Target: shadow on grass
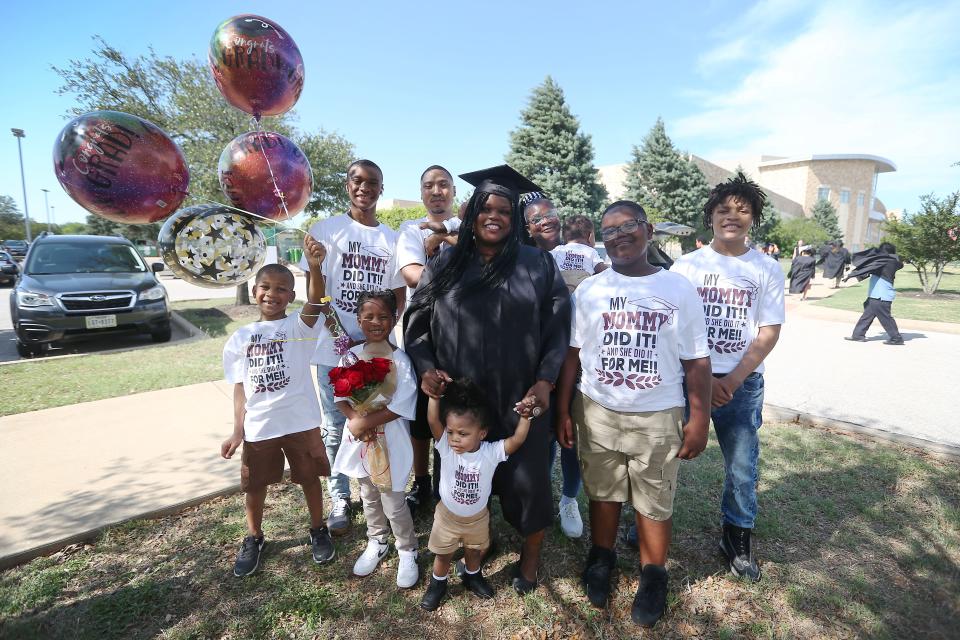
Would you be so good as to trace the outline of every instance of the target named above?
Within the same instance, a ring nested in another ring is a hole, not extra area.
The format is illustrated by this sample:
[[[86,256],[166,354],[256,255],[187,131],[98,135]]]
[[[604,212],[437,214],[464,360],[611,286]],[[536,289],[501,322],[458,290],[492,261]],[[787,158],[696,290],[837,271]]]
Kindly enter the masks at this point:
[[[234,320],[220,308],[193,308],[191,309],[182,309],[178,311],[182,316],[192,324],[199,328],[212,337],[226,336],[227,332],[227,326]]]

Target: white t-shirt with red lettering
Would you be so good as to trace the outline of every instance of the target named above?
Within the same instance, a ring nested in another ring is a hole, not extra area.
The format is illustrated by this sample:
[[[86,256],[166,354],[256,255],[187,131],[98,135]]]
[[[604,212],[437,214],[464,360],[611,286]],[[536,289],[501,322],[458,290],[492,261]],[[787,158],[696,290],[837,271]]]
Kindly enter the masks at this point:
[[[655,411],[685,406],[682,386],[684,373],[681,361],[708,357],[701,304],[695,290],[685,278],[664,269],[642,278],[626,276],[609,269],[583,281],[573,294],[574,314],[570,345],[579,349],[582,374],[578,387],[586,396],[610,410],[625,412]]]
[[[569,242],[554,248],[551,253],[561,271],[584,271],[592,275],[595,273],[597,265],[603,263],[603,259],[594,247],[575,242]]]
[[[304,324],[297,312],[279,320],[255,322],[240,328],[227,340],[223,352],[223,364],[226,382],[233,384],[243,383],[246,400],[246,413],[244,423],[244,439],[251,442],[265,440],[320,427],[322,415],[310,371],[310,362],[316,339],[321,331],[319,321],[313,328]]]
[[[785,320],[784,291],[785,278],[778,262],[752,248],[736,257],[721,255],[708,245],[677,259],[670,271],[684,276],[695,286],[702,303],[713,374],[729,374],[738,364],[758,334],[760,327],[783,324]],[[762,362],[756,369],[759,374],[765,370]]]
[[[344,214],[317,221],[308,232],[325,246],[327,252],[321,269],[326,279],[326,294],[332,298],[332,306],[336,311],[341,324],[354,340],[359,341],[364,338],[358,324],[356,300],[364,290],[396,289],[405,286],[396,266],[395,255],[398,233],[383,223],[375,227],[366,226]],[[328,366],[337,366],[340,357],[335,353],[332,339],[325,339],[318,342],[312,363]],[[298,265],[306,271],[308,266],[305,256]],[[329,332],[325,331],[321,334],[329,338]],[[324,324],[321,318],[317,325]]]
[[[436,441],[435,448],[441,460],[439,491],[441,502],[454,514],[461,517],[470,517],[485,509],[491,492],[493,476],[498,464],[508,459],[504,446],[504,439],[493,442],[482,442],[478,451],[459,454],[450,449],[445,430],[440,439]]]

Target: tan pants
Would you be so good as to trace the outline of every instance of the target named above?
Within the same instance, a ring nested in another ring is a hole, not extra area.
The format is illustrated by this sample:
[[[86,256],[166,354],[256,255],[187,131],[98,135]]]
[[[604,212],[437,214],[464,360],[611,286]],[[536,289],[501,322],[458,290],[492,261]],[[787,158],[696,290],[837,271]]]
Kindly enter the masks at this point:
[[[392,531],[396,540],[397,550],[412,551],[419,548],[410,511],[406,503],[404,491],[380,491],[368,476],[358,479],[367,527],[367,537],[386,544],[388,534]]]

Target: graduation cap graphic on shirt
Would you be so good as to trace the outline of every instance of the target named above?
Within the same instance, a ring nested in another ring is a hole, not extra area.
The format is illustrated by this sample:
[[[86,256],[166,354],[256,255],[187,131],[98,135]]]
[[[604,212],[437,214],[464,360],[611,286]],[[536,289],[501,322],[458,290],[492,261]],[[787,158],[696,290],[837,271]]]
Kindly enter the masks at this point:
[[[666,324],[672,324],[675,312],[679,309],[677,306],[666,300],[657,296],[642,298],[628,301],[628,303],[637,307],[643,311],[660,313],[668,317]]]
[[[757,294],[759,290],[759,285],[750,278],[742,276],[722,278],[724,282],[735,288],[747,291],[751,301],[756,299]]]
[[[385,248],[374,245],[370,245],[362,247],[362,251],[368,254],[376,257],[385,258],[390,258],[392,254]]]

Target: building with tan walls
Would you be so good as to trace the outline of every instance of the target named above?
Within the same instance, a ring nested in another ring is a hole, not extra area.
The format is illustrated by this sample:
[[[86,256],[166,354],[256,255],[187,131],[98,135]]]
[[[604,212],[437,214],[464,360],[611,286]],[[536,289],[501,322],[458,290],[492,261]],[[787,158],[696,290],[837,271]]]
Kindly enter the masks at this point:
[[[896,171],[893,161],[877,156],[861,154],[829,154],[791,157],[767,156],[741,160],[733,166],[740,166],[761,185],[782,217],[812,217],[812,209],[818,200],[829,200],[836,210],[845,245],[853,252],[880,241],[882,223],[888,218],[886,208],[876,196],[879,174]],[[625,164],[599,166],[600,179],[606,187],[612,200],[620,198],[624,192]],[[723,167],[694,155],[688,158],[699,166],[711,186],[733,176],[734,169]]]

